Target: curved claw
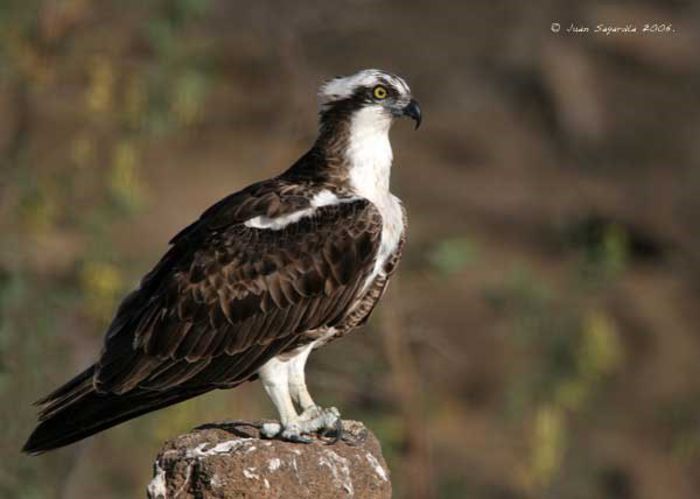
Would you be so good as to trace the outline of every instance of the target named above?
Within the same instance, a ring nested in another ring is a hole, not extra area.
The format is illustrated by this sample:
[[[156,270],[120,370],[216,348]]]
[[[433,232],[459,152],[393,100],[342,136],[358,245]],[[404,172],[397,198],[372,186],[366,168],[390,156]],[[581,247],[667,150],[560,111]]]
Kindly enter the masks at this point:
[[[295,433],[291,433],[284,434],[287,432],[283,432],[279,435],[283,440],[294,443],[309,444],[313,442],[312,438],[301,434]]]
[[[343,429],[342,420],[339,418],[335,421],[333,429],[329,428],[324,429],[321,435],[325,437],[332,432],[332,438],[326,442],[326,445],[334,445],[343,438]]]
[[[293,443],[301,443],[305,444],[312,443],[313,439],[305,435],[303,435],[298,425],[290,425],[285,427],[279,423],[264,423],[260,429],[260,433],[263,438],[272,439],[276,438]]]

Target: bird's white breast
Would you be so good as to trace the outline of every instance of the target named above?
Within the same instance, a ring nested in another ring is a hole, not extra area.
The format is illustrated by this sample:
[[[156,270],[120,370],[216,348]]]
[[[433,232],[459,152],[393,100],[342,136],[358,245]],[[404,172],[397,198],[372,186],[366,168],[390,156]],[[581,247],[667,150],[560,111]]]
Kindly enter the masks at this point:
[[[349,165],[349,179],[351,187],[356,195],[366,198],[375,205],[382,217],[383,225],[380,246],[373,270],[366,283],[365,287],[375,279],[383,270],[387,261],[396,250],[404,230],[403,211],[399,199],[389,191],[389,185],[393,154],[388,134],[392,119],[376,108],[365,108],[356,113],[351,123],[349,144],[346,154]]]

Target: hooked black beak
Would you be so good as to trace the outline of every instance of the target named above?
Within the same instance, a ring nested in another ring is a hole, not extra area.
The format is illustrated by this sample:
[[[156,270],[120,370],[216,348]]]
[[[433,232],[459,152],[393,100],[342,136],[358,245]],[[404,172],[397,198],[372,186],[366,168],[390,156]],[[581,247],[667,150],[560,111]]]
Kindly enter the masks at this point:
[[[403,115],[411,118],[416,122],[415,129],[418,129],[421,123],[422,119],[422,115],[420,107],[418,103],[415,99],[411,99],[408,105],[402,109],[402,113]]]

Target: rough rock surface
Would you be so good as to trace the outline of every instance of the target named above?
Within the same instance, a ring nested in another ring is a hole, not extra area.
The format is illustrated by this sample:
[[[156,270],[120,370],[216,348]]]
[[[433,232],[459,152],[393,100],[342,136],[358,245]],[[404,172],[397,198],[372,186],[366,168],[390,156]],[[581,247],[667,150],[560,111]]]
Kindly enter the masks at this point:
[[[334,444],[330,438],[319,437],[309,444],[298,444],[261,438],[259,429],[262,422],[253,423],[237,421],[205,425],[165,443],[154,464],[154,476],[147,489],[149,499],[212,498],[283,498],[312,497],[316,499],[345,497],[368,498],[390,498],[392,489],[388,469],[382,455],[378,440],[361,422],[343,421],[344,432],[343,439]]]

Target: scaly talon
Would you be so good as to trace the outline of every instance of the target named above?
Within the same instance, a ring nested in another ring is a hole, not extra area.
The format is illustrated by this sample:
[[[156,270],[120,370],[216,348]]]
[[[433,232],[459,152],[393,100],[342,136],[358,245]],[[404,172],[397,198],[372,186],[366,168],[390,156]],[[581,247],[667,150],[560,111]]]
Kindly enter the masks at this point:
[[[332,435],[332,438],[326,442],[326,445],[334,445],[343,438],[343,429],[342,420],[339,418],[337,418],[333,428],[324,427],[320,435],[324,436]]]
[[[280,435],[280,438],[286,441],[297,443],[309,444],[312,443],[312,438],[304,435],[301,432],[299,426],[295,424],[288,427],[284,429]]]

